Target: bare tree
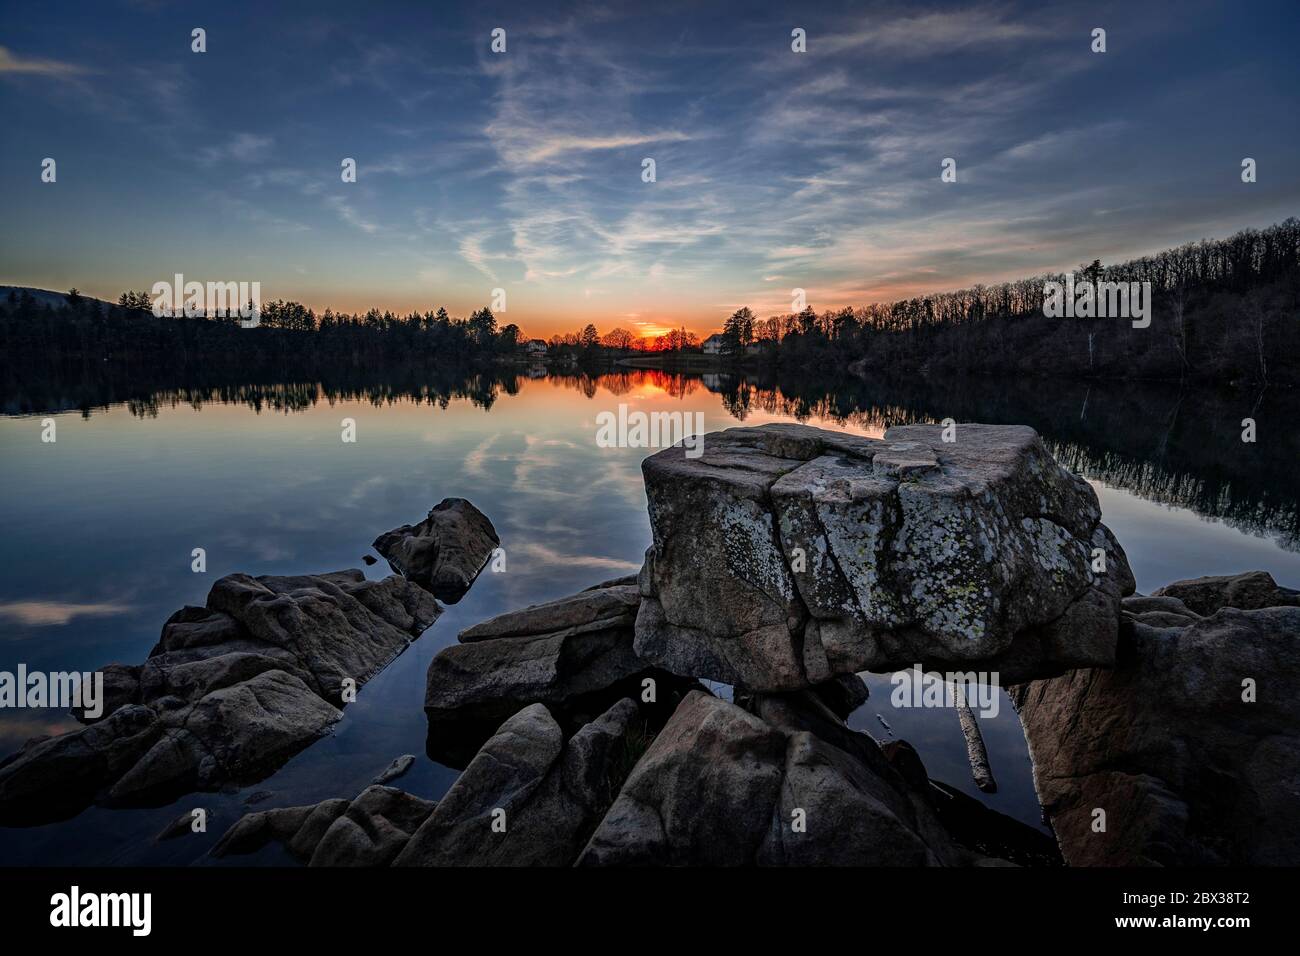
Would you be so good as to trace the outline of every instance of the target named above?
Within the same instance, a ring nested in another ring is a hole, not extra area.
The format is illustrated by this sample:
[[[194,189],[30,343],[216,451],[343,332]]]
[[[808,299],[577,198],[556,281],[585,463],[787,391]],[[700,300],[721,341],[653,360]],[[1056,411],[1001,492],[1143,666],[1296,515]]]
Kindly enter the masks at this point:
[[[623,350],[631,348],[636,337],[629,331],[621,328],[616,328],[602,336],[601,343],[608,348]]]
[[[1182,364],[1180,379],[1185,377],[1190,368],[1187,352],[1188,347],[1187,338],[1186,304],[1184,286],[1178,285],[1170,295],[1170,304],[1171,320],[1169,333]]]
[[[1268,313],[1262,302],[1258,291],[1251,291],[1246,297],[1246,314],[1248,331],[1256,352],[1261,385],[1268,386],[1268,373],[1265,344]]]

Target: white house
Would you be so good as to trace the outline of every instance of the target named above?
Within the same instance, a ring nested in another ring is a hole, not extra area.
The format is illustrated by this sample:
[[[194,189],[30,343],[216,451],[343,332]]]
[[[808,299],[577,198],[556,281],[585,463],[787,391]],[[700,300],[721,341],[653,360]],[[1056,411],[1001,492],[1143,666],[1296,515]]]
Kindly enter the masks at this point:
[[[724,351],[725,345],[725,340],[723,334],[713,334],[706,338],[702,344],[702,350],[704,354],[720,354]]]
[[[547,344],[542,339],[531,339],[526,344],[526,350],[528,355],[545,355],[548,350]]]

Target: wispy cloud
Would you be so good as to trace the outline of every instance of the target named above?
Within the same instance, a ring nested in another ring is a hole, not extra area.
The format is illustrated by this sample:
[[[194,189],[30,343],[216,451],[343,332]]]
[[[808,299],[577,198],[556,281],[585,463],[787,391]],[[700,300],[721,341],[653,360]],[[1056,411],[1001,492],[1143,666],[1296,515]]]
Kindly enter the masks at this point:
[[[209,165],[224,161],[231,161],[245,163],[260,161],[267,156],[274,138],[241,131],[222,143],[204,147],[198,152],[202,162]]]
[[[344,197],[335,195],[325,197],[325,203],[347,224],[356,228],[369,235],[373,235],[379,232],[380,228],[379,224],[367,218],[361,213]]]
[[[80,617],[96,617],[115,616],[129,613],[133,608],[129,605],[111,602],[103,603],[83,603],[52,601],[19,601],[0,604],[0,617],[5,617],[27,626],[52,626],[65,625]]]
[[[479,232],[465,235],[459,240],[458,249],[461,258],[478,270],[493,283],[498,281],[497,275],[488,263],[492,257],[484,249],[484,242],[490,236],[491,232]]]
[[[884,20],[872,16],[857,28],[835,33],[817,41],[830,53],[867,46],[871,47],[873,55],[886,58],[893,56],[914,57],[943,54],[972,47],[985,47],[1025,40],[1044,35],[1047,27],[1025,22],[1023,18],[1011,20],[1009,10],[987,6],[961,10],[939,11]]]
[[[640,563],[621,559],[590,554],[578,554],[564,553],[548,545],[533,541],[523,541],[511,546],[512,552],[532,558],[545,564],[598,568],[620,571],[635,571],[640,569]]]
[[[683,142],[691,138],[678,130],[653,133],[626,133],[583,135],[541,133],[537,135],[524,135],[518,148],[508,150],[508,157],[513,161],[527,163],[537,163],[555,159],[567,153],[618,149],[654,143]],[[502,133],[499,129],[489,126],[487,134]]]
[[[7,48],[0,45],[0,75],[11,75],[24,74],[60,78],[72,77],[97,72],[88,68],[64,61],[16,55]]]

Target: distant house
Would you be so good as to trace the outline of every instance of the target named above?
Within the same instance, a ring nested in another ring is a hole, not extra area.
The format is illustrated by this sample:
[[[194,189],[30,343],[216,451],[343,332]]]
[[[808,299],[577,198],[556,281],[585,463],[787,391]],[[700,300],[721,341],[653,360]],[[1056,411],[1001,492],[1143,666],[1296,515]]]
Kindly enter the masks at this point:
[[[528,355],[545,355],[548,350],[547,344],[542,339],[531,339],[526,344],[526,351]]]
[[[721,354],[725,348],[725,340],[723,335],[719,334],[713,334],[706,338],[702,344],[702,349],[703,353],[712,355]]]

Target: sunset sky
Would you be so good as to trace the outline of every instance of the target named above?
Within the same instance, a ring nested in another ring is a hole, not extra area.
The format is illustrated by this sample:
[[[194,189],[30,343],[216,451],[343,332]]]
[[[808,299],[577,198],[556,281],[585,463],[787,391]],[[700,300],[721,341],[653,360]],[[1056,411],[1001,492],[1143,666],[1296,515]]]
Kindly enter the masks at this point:
[[[590,323],[652,335],[680,322],[705,335],[741,304],[762,315],[790,310],[791,288],[802,287],[816,309],[852,305],[1119,259],[1300,214],[1300,129],[1289,103],[1300,84],[1297,2],[1182,3],[916,4],[717,4],[554,5],[478,3],[467,14],[440,3],[223,3],[0,3],[0,101],[5,129],[0,157],[0,283],[83,291],[106,299],[169,278],[262,282],[263,299],[293,298],[319,309],[437,309],[464,315],[506,289],[505,321],[541,337]],[[1257,159],[1258,183],[1240,182],[1241,158]],[[1092,28],[1107,29],[1107,53],[1090,52]],[[939,181],[943,158],[956,158],[958,183]],[[342,183],[339,163],[356,158],[358,182]],[[807,30],[807,54],[790,51],[793,28]],[[207,53],[191,53],[192,28],[206,29]],[[40,182],[43,158],[57,160],[57,183]],[[491,31],[506,29],[507,52],[491,53]],[[654,158],[658,182],[642,182],[642,159]]]

